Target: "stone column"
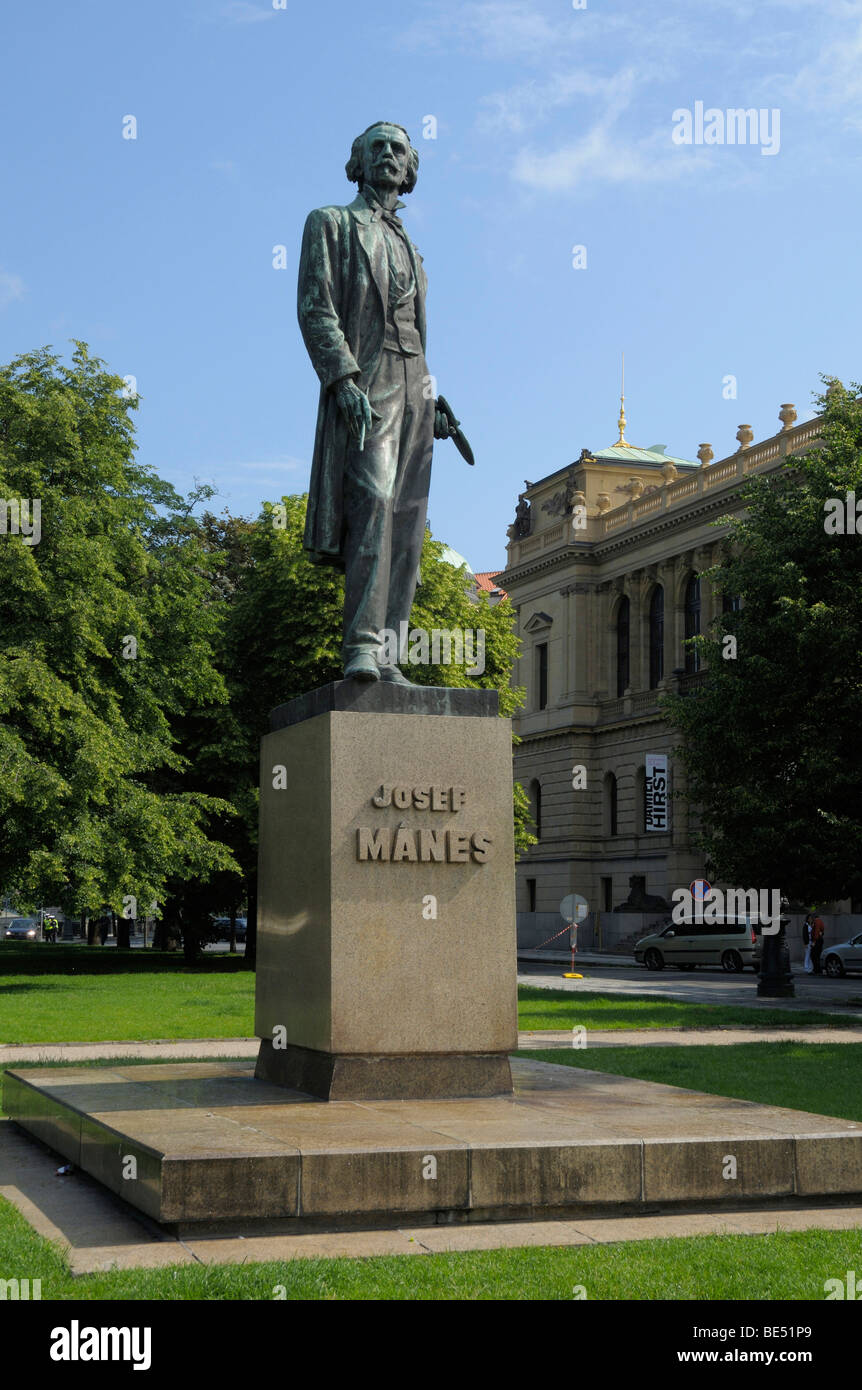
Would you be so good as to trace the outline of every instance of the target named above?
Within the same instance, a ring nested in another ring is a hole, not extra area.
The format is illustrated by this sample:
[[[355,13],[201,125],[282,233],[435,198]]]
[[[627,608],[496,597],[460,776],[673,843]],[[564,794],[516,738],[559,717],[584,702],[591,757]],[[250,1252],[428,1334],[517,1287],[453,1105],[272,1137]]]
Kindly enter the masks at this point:
[[[685,637],[685,587],[688,577],[694,569],[694,552],[690,550],[675,557],[673,574],[672,595],[674,637],[673,642],[673,660],[668,675],[675,669],[684,666],[686,654],[683,644]]]
[[[701,633],[706,634],[713,618],[720,609],[722,601],[717,596],[712,584],[709,580],[704,577],[704,572],[713,566],[713,550],[711,546],[699,547],[695,554],[694,562],[695,568],[701,576]]]
[[[617,622],[621,600],[626,596],[629,600],[629,678],[625,690],[633,689],[633,624],[635,608],[630,587],[631,578],[627,573],[612,580],[607,622],[605,629],[605,639],[607,651],[608,688],[611,699],[617,696]]]
[[[560,594],[563,599],[563,622],[564,626],[563,647],[563,671],[562,675],[560,703],[565,703],[570,699],[576,687],[575,680],[574,651],[575,647],[574,632],[574,605],[572,597],[576,587],[572,584],[567,584],[560,589]]]
[[[612,690],[615,695],[616,687],[612,669],[614,654],[609,648],[609,630],[610,614],[615,596],[612,594],[610,581],[604,581],[596,586],[592,609],[587,647],[587,681],[590,694],[595,694],[600,699],[608,698]]]
[[[523,659],[523,639],[521,631],[521,605],[513,605],[515,614],[514,631],[519,640],[518,647],[519,654],[515,659],[512,670],[512,682],[514,686],[522,686],[526,684],[522,665]]]
[[[630,599],[630,687],[633,693],[646,690],[649,682],[648,645],[648,604],[647,595],[651,585],[648,569],[644,568],[630,575],[626,590]]]
[[[680,664],[676,642],[675,591],[676,572],[674,559],[664,561],[658,567],[656,578],[662,587],[664,599],[663,618],[663,680],[667,685],[671,682],[673,669]]]
[[[571,596],[570,614],[572,663],[570,682],[571,699],[581,702],[591,698],[595,685],[595,676],[590,674],[590,660],[595,661],[594,649],[597,626],[596,614],[601,602],[595,587],[585,582],[576,582],[567,587]]]

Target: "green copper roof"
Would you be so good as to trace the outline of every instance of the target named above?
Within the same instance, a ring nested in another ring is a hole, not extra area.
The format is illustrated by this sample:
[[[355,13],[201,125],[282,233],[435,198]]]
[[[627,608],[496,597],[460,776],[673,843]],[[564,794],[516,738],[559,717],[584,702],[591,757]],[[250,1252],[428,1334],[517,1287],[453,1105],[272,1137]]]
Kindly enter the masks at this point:
[[[455,568],[459,568],[466,565],[468,576],[473,574],[472,568],[467,560],[463,556],[445,543],[440,556],[441,560]]]
[[[640,449],[641,448],[612,445],[593,454],[596,459],[662,466],[667,461],[684,468],[698,468],[698,463],[665,453],[663,448]]]

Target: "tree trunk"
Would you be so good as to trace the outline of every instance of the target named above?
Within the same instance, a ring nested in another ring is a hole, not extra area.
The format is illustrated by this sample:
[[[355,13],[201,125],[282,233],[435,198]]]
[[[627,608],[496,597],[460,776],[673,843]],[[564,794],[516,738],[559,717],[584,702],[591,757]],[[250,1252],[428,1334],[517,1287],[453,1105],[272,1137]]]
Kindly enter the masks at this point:
[[[116,931],[117,943],[117,949],[130,949],[131,945],[130,935],[131,921],[122,916],[117,919]]]
[[[88,946],[93,946],[101,944],[98,937],[98,919],[86,917],[86,937]]]
[[[231,954],[236,954],[236,906],[232,905],[230,911],[229,950]]]

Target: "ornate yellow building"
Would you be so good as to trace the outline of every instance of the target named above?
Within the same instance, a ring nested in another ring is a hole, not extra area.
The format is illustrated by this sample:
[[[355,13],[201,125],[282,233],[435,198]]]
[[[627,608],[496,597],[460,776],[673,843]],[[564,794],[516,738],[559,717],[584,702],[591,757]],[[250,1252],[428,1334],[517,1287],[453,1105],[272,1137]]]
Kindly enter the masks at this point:
[[[626,904],[631,910],[656,911],[675,889],[702,875],[703,863],[690,846],[692,810],[677,794],[684,791],[675,738],[659,712],[658,699],[666,689],[684,689],[700,678],[694,654],[684,648],[685,638],[706,630],[719,604],[735,601],[714,593],[703,572],[717,561],[724,528],[711,523],[740,509],[739,486],[750,475],[780,468],[786,455],[803,451],[819,436],[819,419],[796,425],[795,407],[785,404],[780,411],[781,430],[756,445],[749,425],[739,426],[737,451],[716,461],[710,445],[701,444],[696,461],[667,456],[662,445],[638,449],[625,441],[625,418],[621,409],[619,440],[599,452],[584,449],[575,463],[525,487],[509,537],[507,567],[496,579],[514,603],[522,649],[512,680],[527,690],[526,706],[516,719],[515,775],[530,792],[540,842],[521,859],[517,869],[519,913],[555,914],[564,895],[580,892],[601,913]],[[666,756],[671,793],[666,828],[647,812],[647,755]]]

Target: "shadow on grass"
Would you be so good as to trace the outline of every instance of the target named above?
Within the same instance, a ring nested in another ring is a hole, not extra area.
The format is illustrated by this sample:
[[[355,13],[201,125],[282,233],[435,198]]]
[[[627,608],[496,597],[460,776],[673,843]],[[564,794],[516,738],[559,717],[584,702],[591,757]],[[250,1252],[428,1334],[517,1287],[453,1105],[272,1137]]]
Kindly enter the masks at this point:
[[[752,981],[752,1003],[708,1002],[630,994],[622,995],[587,991],[544,990],[526,986],[519,986],[519,1025],[526,1031],[555,1026],[562,1028],[581,1022],[596,1028],[622,1026],[629,1028],[670,1027],[720,1027],[732,1025],[755,1028],[772,1027],[796,1027],[810,1022],[838,1028],[858,1026],[858,1019],[850,1015],[828,1014],[816,1008],[790,1010],[756,1000]]]
[[[153,973],[222,974],[253,970],[243,955],[215,954],[204,955],[192,964],[186,962],[181,952],[156,951],[150,948],[121,949],[116,947],[88,947],[84,945],[50,945],[35,942],[24,947],[0,941],[0,976],[144,974]]]
[[[10,983],[0,980],[0,997],[13,993],[20,993],[44,990],[45,986],[41,981],[35,981],[28,983]],[[63,992],[73,988],[73,980],[67,983],[63,981],[57,982],[52,978],[51,989],[52,995],[56,992]]]

